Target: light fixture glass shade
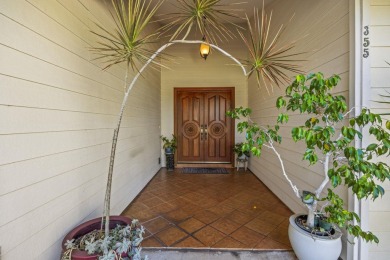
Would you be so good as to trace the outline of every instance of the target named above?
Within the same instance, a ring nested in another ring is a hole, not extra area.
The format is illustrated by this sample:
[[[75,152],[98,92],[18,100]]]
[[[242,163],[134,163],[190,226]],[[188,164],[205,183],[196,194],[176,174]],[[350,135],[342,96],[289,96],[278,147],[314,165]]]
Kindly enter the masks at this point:
[[[208,54],[209,56],[210,50],[210,45],[205,42],[205,37],[204,36],[202,40],[204,41],[202,44],[201,42],[200,49],[200,53],[201,57],[205,59],[206,61]]]

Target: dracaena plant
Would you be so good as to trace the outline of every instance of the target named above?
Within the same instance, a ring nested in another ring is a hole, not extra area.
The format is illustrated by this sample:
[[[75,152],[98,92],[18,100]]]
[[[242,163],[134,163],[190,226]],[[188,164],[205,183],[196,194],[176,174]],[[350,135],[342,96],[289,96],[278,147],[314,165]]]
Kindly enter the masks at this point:
[[[105,234],[107,239],[109,235],[109,221],[111,193],[116,147],[122,118],[129,94],[135,82],[139,76],[140,72],[135,76],[131,84],[127,87],[127,79],[129,67],[138,71],[137,64],[149,63],[160,64],[150,59],[151,55],[155,54],[155,50],[150,48],[149,44],[155,41],[157,36],[157,32],[147,33],[147,26],[151,21],[153,16],[161,5],[163,1],[159,1],[153,7],[144,0],[132,0],[128,1],[120,0],[111,0],[114,12],[111,14],[115,24],[115,28],[113,32],[98,24],[99,31],[93,32],[99,39],[96,46],[90,50],[97,55],[97,59],[102,59],[105,64],[105,69],[119,63],[125,62],[127,66],[125,80],[125,92],[118,118],[117,124],[114,130],[106,189],[104,205],[104,215],[103,213],[105,228]]]
[[[329,222],[347,230],[351,235],[362,238],[367,241],[379,242],[378,238],[369,231],[364,231],[353,221],[360,222],[359,216],[355,213],[347,210],[344,200],[333,190],[342,184],[351,189],[358,199],[376,199],[384,194],[384,189],[379,185],[386,180],[390,180],[389,166],[378,158],[390,155],[390,121],[383,122],[381,116],[373,113],[367,108],[362,109],[358,115],[351,117],[354,109],[348,110],[344,96],[331,94],[341,78],[336,75],[325,79],[322,73],[305,75],[298,75],[292,83],[286,89],[285,95],[278,98],[276,102],[276,108],[285,110],[278,117],[275,127],[264,127],[257,124],[250,119],[251,110],[247,108],[238,108],[228,113],[234,118],[248,118],[245,121],[238,123],[238,132],[246,132],[246,140],[242,150],[250,151],[255,155],[260,156],[264,147],[273,150],[281,163],[282,172],[298,198],[306,201],[312,199],[312,204],[307,204],[308,212],[307,226],[314,227],[314,215],[321,210],[327,215]],[[323,172],[323,180],[315,191],[310,191],[304,198],[302,190],[297,187],[290,178],[275,144],[283,141],[278,133],[280,125],[289,122],[289,112],[294,112],[307,116],[304,125],[292,128],[291,135],[295,142],[304,142],[306,148],[302,158],[311,165],[322,164]],[[356,148],[354,140],[363,138],[360,128],[368,127],[368,134],[376,141],[363,148]]]
[[[263,6],[260,17],[258,9],[254,9],[254,15],[252,20],[246,14],[246,19],[248,30],[248,32],[243,32],[237,30],[249,52],[249,57],[241,62],[250,69],[248,75],[249,76],[255,73],[257,82],[259,88],[263,86],[269,94],[274,86],[280,87],[280,83],[286,83],[290,80],[286,72],[302,73],[298,65],[295,64],[298,60],[293,57],[303,53],[292,53],[291,50],[295,47],[296,41],[287,42],[286,44],[282,45],[279,44],[280,38],[287,27],[282,24],[277,31],[277,33],[271,38],[270,33],[272,17],[272,11],[269,15],[265,12],[264,3],[263,1]]]
[[[98,39],[96,46],[91,49],[97,59],[102,60],[106,69],[112,66],[123,62],[127,64],[125,79],[125,91],[113,136],[104,205],[104,211],[105,235],[109,237],[109,223],[110,205],[116,147],[123,115],[131,90],[143,71],[150,65],[163,66],[154,60],[172,44],[198,44],[204,42],[199,40],[186,40],[190,32],[194,27],[212,42],[226,40],[236,35],[225,25],[226,22],[236,25],[227,19],[231,17],[237,17],[235,10],[228,5],[221,4],[221,0],[178,0],[180,5],[179,12],[169,15],[172,19],[167,25],[161,28],[169,31],[173,28],[175,29],[169,41],[156,50],[149,43],[158,43],[156,37],[160,34],[160,30],[148,33],[147,27],[151,22],[153,17],[161,5],[163,0],[152,6],[151,1],[141,0],[111,0],[113,7],[112,17],[115,23],[114,31],[107,29],[101,25],[97,24],[98,30],[93,32]],[[260,71],[271,64],[275,67],[288,68],[290,61],[284,61],[280,63],[271,63],[278,57],[284,58],[278,54],[284,54],[294,46],[274,52],[278,47],[279,37],[272,40],[272,47],[268,49],[271,54],[268,59],[263,59],[261,63],[250,69]],[[251,75],[240,61],[213,43],[209,43],[211,47],[236,62],[241,68],[245,76]],[[257,39],[261,42],[267,42],[263,37],[269,34],[254,35],[259,31],[252,31],[251,37]],[[271,70],[272,79],[277,81],[282,75],[279,70]],[[127,81],[129,67],[137,72],[128,85]],[[257,15],[255,23],[262,23]],[[176,39],[184,33],[182,41]],[[266,30],[269,30],[269,23]]]
[[[96,55],[96,59],[101,59],[105,65],[104,70],[116,64],[124,62],[134,70],[138,70],[137,63],[141,64],[147,62],[149,58],[156,50],[150,48],[150,44],[156,42],[159,31],[155,31],[151,33],[146,33],[146,27],[151,22],[154,15],[161,5],[163,1],[158,1],[153,7],[150,0],[147,4],[144,0],[133,0],[129,1],[119,0],[111,0],[114,12],[111,15],[115,24],[114,31],[107,29],[98,23],[95,24],[100,30],[91,32],[100,38],[96,45],[90,49]],[[157,65],[161,64],[151,61]]]
[[[222,42],[235,37],[236,36],[228,26],[225,26],[228,24],[243,29],[229,18],[239,18],[238,12],[241,10],[234,8],[237,3],[227,4],[222,4],[220,0],[177,0],[177,6],[179,12],[171,13],[165,19],[169,21],[163,28],[163,34],[168,34],[173,30],[170,41],[176,39],[183,35],[184,40],[188,36],[188,32],[192,29],[193,25],[198,29],[200,34],[206,38],[211,43],[217,44],[218,42]]]
[[[390,92],[386,91],[388,93],[386,94],[380,94],[378,95],[384,99],[384,100],[381,101],[377,100],[374,102],[384,104],[390,104]],[[379,115],[390,115],[390,113],[388,112],[384,112],[386,113],[382,113]]]
[[[385,92],[388,94],[379,94],[380,97],[382,97],[382,100],[375,100],[376,103],[386,104],[390,104],[390,92],[388,91]],[[386,116],[390,115],[389,111],[384,113],[379,114],[382,115],[386,115]],[[389,66],[390,64],[389,62],[386,62]]]

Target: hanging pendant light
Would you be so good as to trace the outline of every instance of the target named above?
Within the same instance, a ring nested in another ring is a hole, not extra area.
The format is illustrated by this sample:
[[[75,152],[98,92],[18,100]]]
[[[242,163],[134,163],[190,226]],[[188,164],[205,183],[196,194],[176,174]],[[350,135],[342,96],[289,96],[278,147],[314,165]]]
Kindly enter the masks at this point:
[[[204,35],[202,39],[203,43],[201,43],[200,48],[200,56],[206,60],[210,52],[210,45],[206,43],[206,38]]]

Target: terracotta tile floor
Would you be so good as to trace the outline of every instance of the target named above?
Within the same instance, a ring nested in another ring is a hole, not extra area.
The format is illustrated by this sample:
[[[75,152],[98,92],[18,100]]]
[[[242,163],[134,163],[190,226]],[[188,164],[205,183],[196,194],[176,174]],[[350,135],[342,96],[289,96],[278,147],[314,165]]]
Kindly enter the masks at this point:
[[[142,243],[143,247],[205,248],[238,249],[257,249],[262,250],[273,249],[290,250],[291,248],[288,237],[288,218],[292,213],[270,190],[250,172],[237,171],[229,168],[230,174],[182,174],[180,168],[171,173],[162,168],[152,180],[122,214],[131,218],[138,218],[146,229],[145,239]]]

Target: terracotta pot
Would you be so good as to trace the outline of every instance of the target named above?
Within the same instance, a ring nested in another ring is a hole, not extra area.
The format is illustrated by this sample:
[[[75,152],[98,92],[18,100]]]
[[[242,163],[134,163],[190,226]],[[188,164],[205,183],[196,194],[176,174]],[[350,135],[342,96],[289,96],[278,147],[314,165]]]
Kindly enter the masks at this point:
[[[66,251],[65,242],[69,240],[75,239],[92,231],[96,229],[101,229],[101,218],[96,218],[81,224],[73,229],[65,236],[62,242],[62,248],[63,252]],[[98,254],[92,255],[88,255],[86,251],[74,250],[72,252],[72,260],[94,260],[98,259]],[[132,220],[126,217],[122,216],[110,216],[110,229],[115,228],[117,224],[122,225],[130,225]]]

